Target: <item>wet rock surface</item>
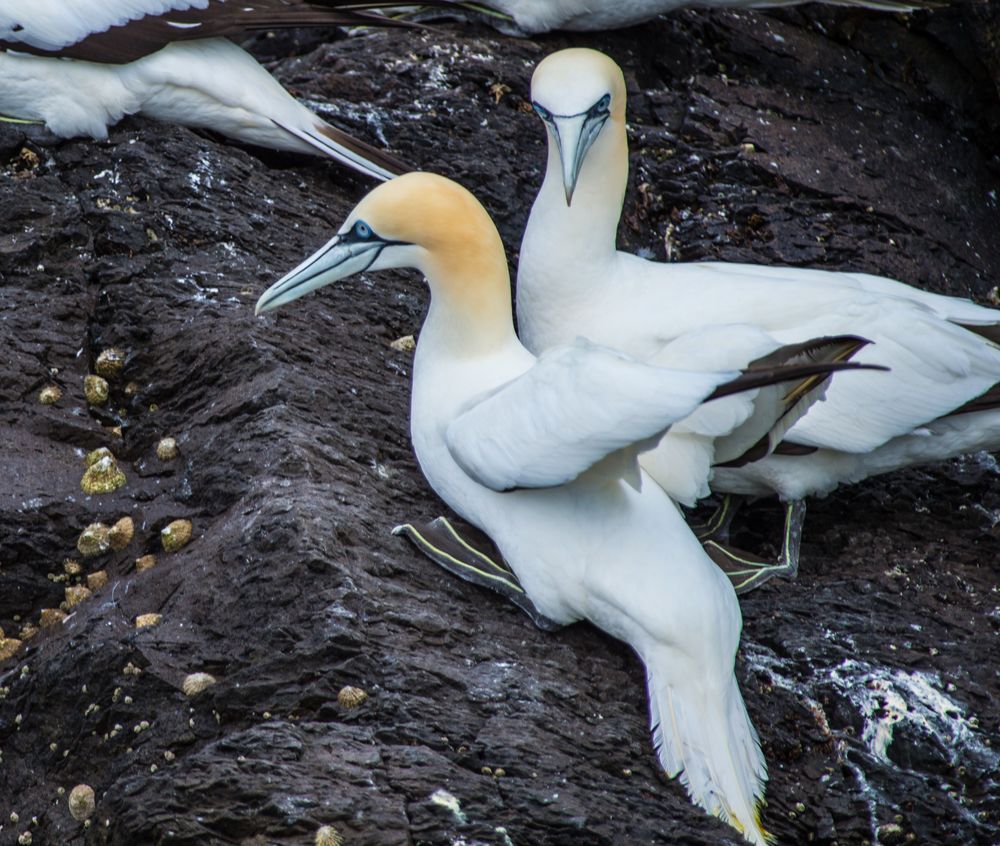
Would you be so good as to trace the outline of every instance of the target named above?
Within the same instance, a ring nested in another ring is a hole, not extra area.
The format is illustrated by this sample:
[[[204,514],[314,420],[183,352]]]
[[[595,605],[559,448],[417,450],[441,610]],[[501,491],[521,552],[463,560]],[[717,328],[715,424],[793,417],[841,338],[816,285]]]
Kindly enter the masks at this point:
[[[330,824],[351,844],[583,844],[736,842],[734,831],[689,805],[682,788],[659,775],[649,746],[642,668],[627,648],[584,625],[547,635],[493,596],[454,580],[389,533],[392,526],[443,512],[414,464],[406,432],[410,353],[389,343],[418,330],[427,292],[412,273],[355,278],[258,321],[251,308],[261,290],[326,239],[369,186],[334,164],[242,149],[178,128],[128,118],[102,143],[54,140],[34,128],[0,124],[0,426],[5,433],[0,491],[0,625],[10,639],[64,601],[64,589],[103,569],[109,580],[0,665],[0,842],[87,844],[303,844]],[[1000,277],[1000,54],[997,10],[982,4],[907,19],[820,9],[769,14],[685,12],[624,33],[517,40],[476,24],[426,33],[308,34],[255,42],[284,83],[335,122],[472,188],[494,216],[513,258],[544,162],[543,131],[527,106],[531,68],[546,52],[575,43],[603,48],[623,64],[631,94],[632,184],[620,234],[622,244],[660,259],[757,261],[885,273],[929,289],[993,302]],[[746,628],[737,670],[771,769],[765,822],[782,843],[996,843],[1000,821],[998,676],[1000,491],[994,460],[981,456],[870,481],[810,504],[799,581],[774,583],[743,600]],[[136,529],[128,547],[65,567],[82,529],[129,515]],[[103,496],[80,490],[86,453],[110,447],[128,482]],[[87,406],[82,383],[109,346],[126,354],[105,406]],[[781,513],[765,502],[744,513],[737,544],[760,549],[776,538]],[[77,783],[93,786],[97,809],[85,823],[72,818],[66,798]],[[165,553],[160,531],[179,518],[192,521],[191,541]],[[181,686],[198,671],[217,681],[189,698]],[[155,449],[163,436],[175,437],[179,457],[161,461]],[[345,685],[369,694],[353,709],[337,702]],[[39,390],[54,383],[63,393],[53,405],[38,402]],[[137,573],[134,560],[151,553],[156,565]]]

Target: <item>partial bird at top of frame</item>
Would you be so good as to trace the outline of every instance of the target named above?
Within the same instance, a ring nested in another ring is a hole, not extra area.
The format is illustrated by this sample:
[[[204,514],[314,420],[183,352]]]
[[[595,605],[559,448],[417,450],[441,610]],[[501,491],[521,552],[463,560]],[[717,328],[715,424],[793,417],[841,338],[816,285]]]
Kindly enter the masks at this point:
[[[106,138],[108,128],[126,115],[140,113],[148,117],[213,131],[245,143],[287,151],[329,156],[373,178],[384,180],[410,169],[404,162],[338,129],[298,102],[250,55],[227,38],[282,27],[315,26],[412,26],[374,11],[399,4],[350,2],[346,0],[144,0],[7,0],[0,8],[0,114],[10,119],[44,123],[56,136]]]

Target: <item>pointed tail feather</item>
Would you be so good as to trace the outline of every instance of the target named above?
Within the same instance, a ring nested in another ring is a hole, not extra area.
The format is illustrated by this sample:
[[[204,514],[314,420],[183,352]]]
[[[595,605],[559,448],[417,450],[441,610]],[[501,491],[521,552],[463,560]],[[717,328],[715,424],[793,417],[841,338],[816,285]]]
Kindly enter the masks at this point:
[[[647,668],[647,674],[653,743],[660,762],[669,776],[679,776],[693,802],[739,831],[747,841],[758,846],[768,846],[774,839],[762,828],[760,816],[767,770],[756,731],[750,720],[735,678],[723,697],[696,696],[700,686],[687,686],[682,690],[666,683],[654,670]]]
[[[277,121],[272,118],[273,122],[282,129],[302,140],[317,150],[364,174],[384,182],[413,169],[399,159],[360,140],[317,118],[312,125],[303,127]]]

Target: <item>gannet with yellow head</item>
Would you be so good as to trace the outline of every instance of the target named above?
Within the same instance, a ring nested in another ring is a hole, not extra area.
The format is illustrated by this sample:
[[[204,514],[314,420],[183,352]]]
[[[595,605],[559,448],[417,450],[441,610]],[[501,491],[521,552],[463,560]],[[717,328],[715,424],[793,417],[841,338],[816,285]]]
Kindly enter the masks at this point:
[[[579,335],[654,362],[672,339],[716,326],[722,340],[720,346],[692,350],[687,366],[734,366],[728,353],[742,354],[739,342],[730,346],[725,336],[729,324],[749,324],[788,344],[819,336],[853,334],[873,341],[854,360],[887,366],[892,373],[866,373],[834,381],[822,403],[814,404],[786,434],[776,454],[740,467],[715,467],[712,489],[735,494],[777,495],[787,503],[786,542],[777,569],[793,576],[797,569],[797,547],[806,496],[828,493],[837,486],[912,464],[941,460],[967,451],[1000,449],[1000,313],[967,300],[924,292],[893,280],[865,274],[723,263],[656,263],[616,249],[616,236],[628,175],[625,80],[616,62],[595,50],[567,49],[548,56],[536,67],[531,86],[532,102],[548,133],[548,162],[543,183],[531,211],[520,251],[517,287],[517,319],[523,343],[536,354]],[[677,462],[650,463],[656,452],[644,456],[644,466],[664,488],[682,502],[691,500],[691,474],[676,474]],[[672,366],[684,366],[675,355]]]
[[[633,647],[646,666],[654,742],[667,773],[680,776],[694,802],[738,828],[752,844],[768,842],[757,814],[766,778],[765,763],[732,669],[741,629],[740,609],[730,582],[713,564],[663,491],[640,474],[636,453],[713,394],[741,388],[739,371],[676,371],[650,366],[580,340],[535,357],[520,344],[513,330],[508,272],[500,237],[484,209],[467,190],[441,177],[414,172],[378,186],[353,209],[335,238],[261,295],[256,312],[265,312],[354,273],[411,266],[425,274],[432,297],[415,352],[410,430],[418,462],[431,486],[456,512],[491,536],[540,614],[560,625],[585,619]]]
[[[155,119],[211,130],[243,142],[275,149],[331,157],[371,177],[384,180],[408,169],[401,161],[335,128],[292,97],[252,56],[224,37],[280,27],[391,24],[393,20],[363,11],[367,4],[336,0],[313,3],[303,0],[247,0],[237,3],[224,0],[5,0],[0,9],[0,116],[43,123],[57,136],[107,138],[107,128],[126,115],[139,113]]]

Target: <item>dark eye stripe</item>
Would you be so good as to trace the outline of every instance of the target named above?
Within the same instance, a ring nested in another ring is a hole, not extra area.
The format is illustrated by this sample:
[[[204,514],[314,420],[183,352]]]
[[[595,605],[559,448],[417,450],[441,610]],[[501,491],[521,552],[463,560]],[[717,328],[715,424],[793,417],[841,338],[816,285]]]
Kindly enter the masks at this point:
[[[578,113],[592,117],[605,116],[609,114],[611,98],[611,94],[606,94],[585,112]],[[532,106],[537,115],[545,122],[550,122],[555,118],[565,118],[574,117],[578,115],[558,115],[551,112],[547,109],[536,102],[532,101]]]
[[[550,121],[552,118],[552,113],[537,103],[532,103],[535,113],[544,121]]]

